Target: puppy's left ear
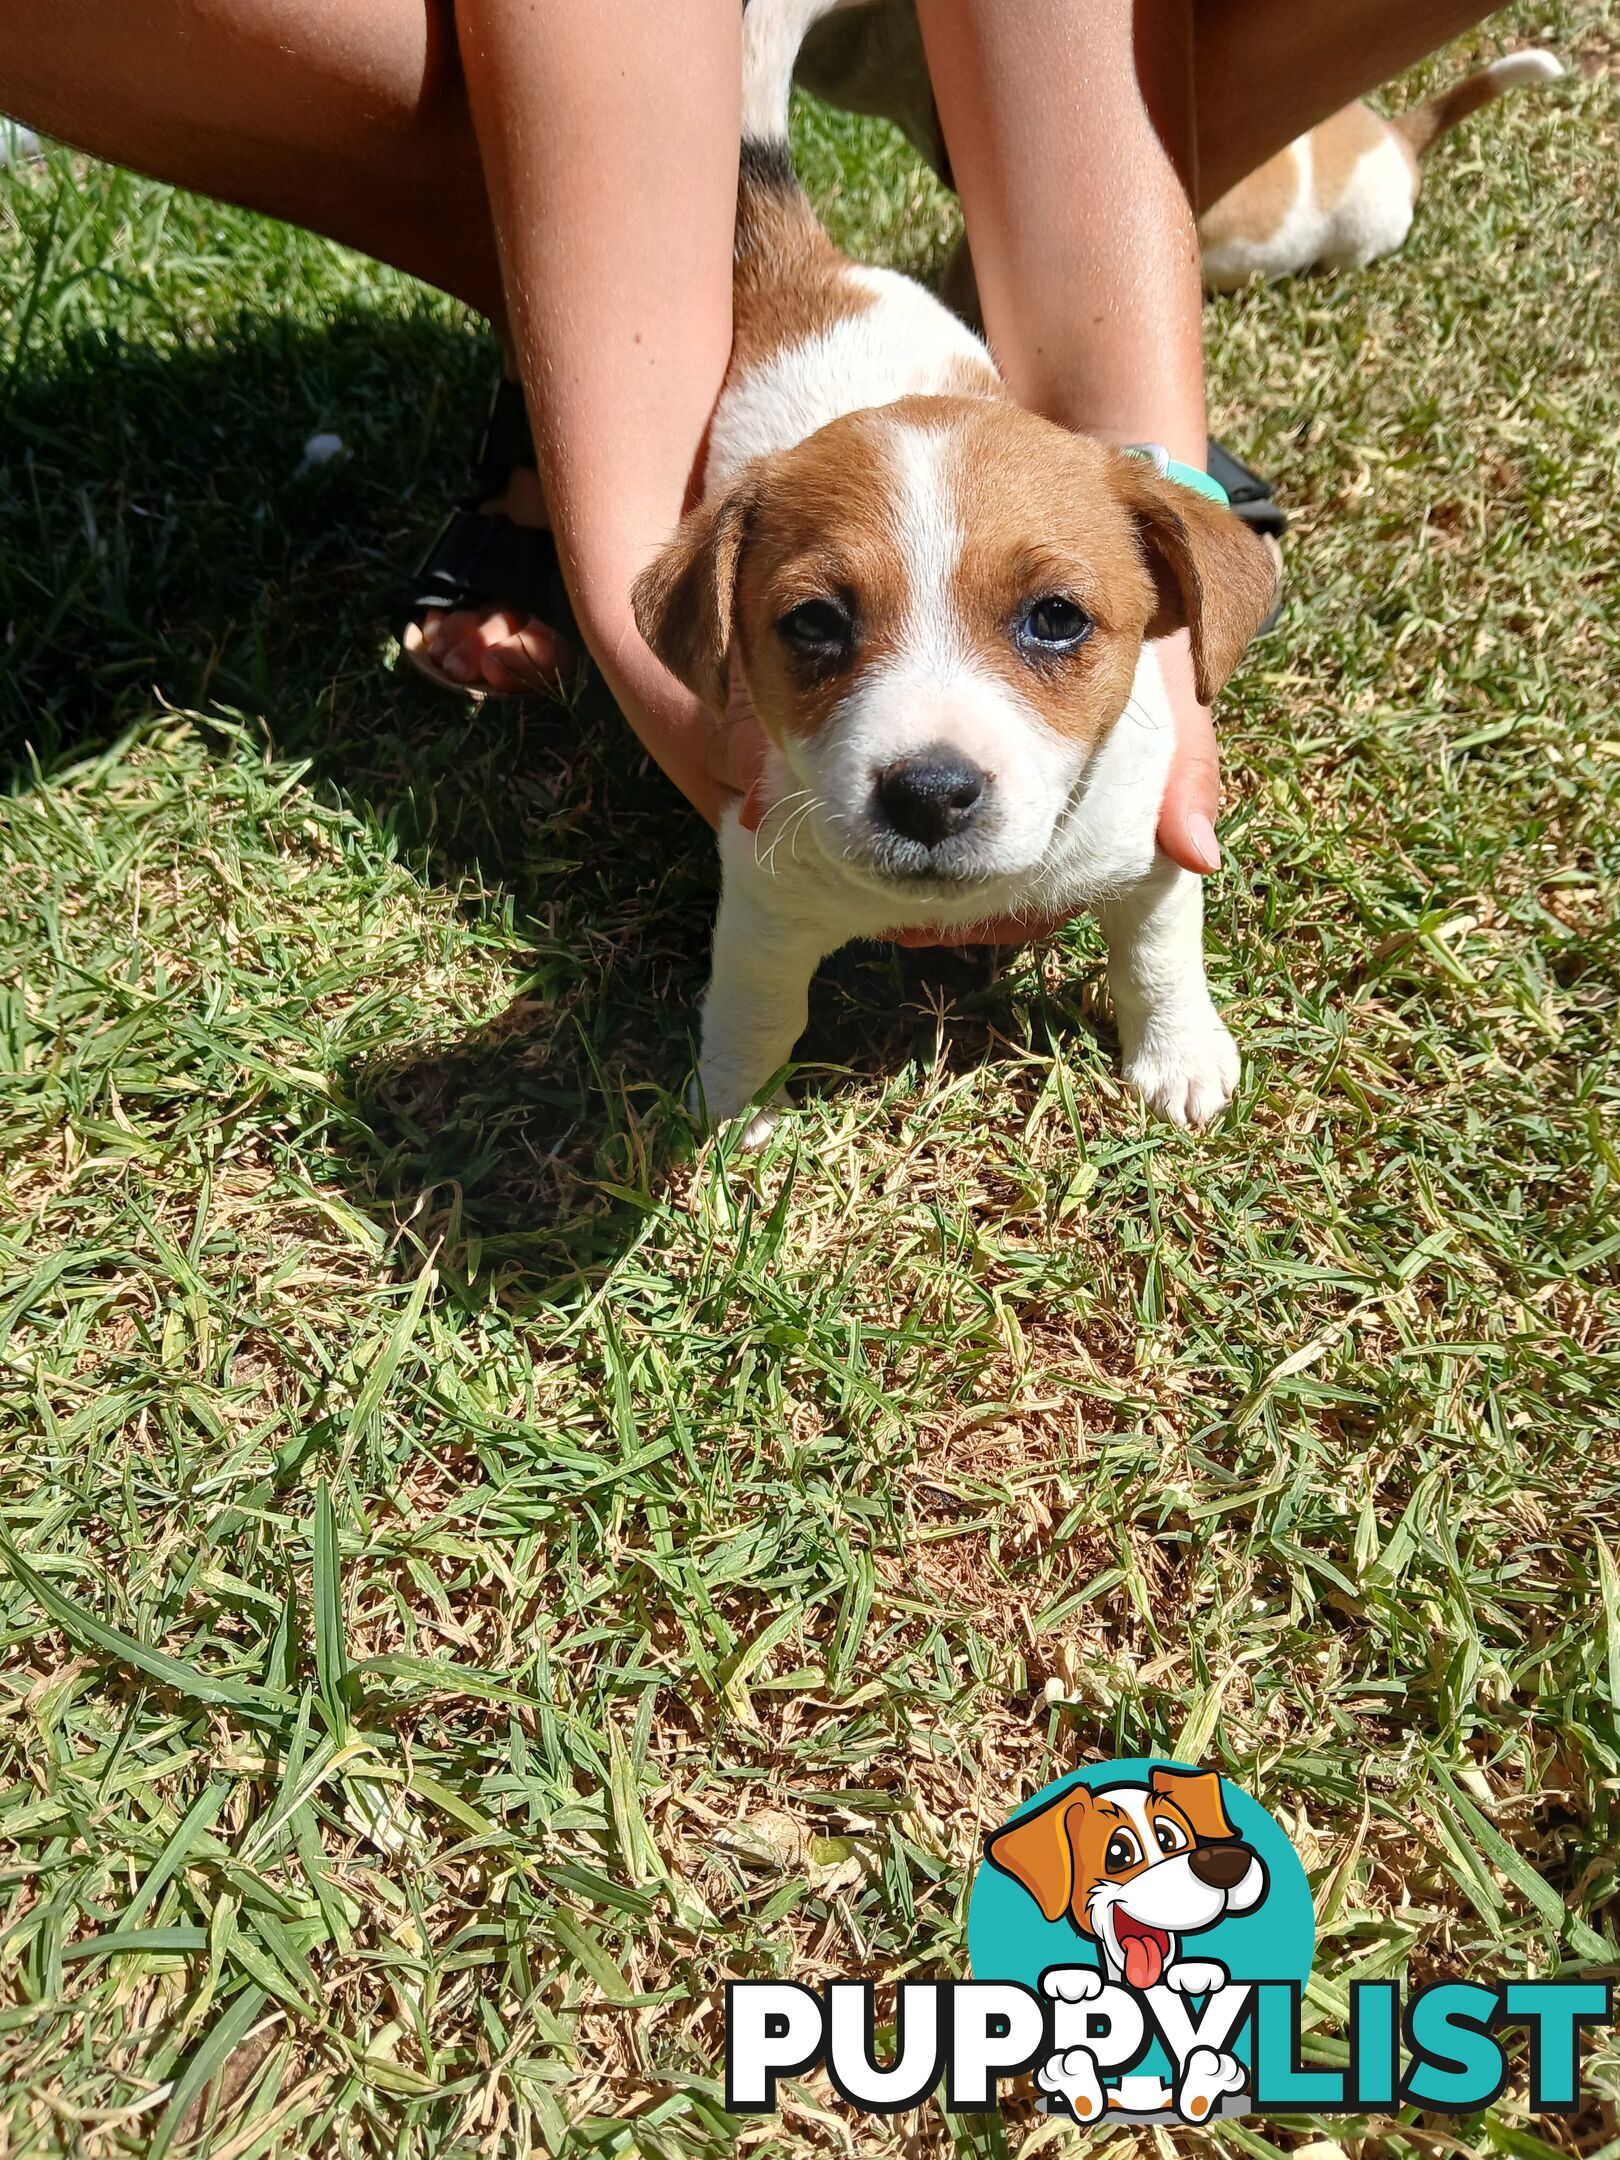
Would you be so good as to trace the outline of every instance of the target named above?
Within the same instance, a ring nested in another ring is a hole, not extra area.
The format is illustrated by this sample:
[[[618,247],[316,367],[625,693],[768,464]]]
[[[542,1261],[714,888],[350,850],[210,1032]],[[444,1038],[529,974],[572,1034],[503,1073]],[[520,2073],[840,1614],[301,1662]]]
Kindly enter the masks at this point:
[[[737,577],[748,524],[757,495],[757,478],[747,468],[730,489],[694,508],[632,587],[631,605],[639,631],[661,663],[718,715],[724,716],[727,702],[727,664],[733,633]]]
[[[1217,1772],[1186,1772],[1156,1767],[1150,1772],[1149,1787],[1155,1797],[1173,1801],[1191,1826],[1198,1843],[1230,1841],[1237,1839],[1238,1833],[1227,1817],[1221,1794],[1221,1780]]]
[[[1273,549],[1226,507],[1160,475],[1143,458],[1122,455],[1116,459],[1117,484],[1136,521],[1158,595],[1158,610],[1146,633],[1153,638],[1185,626],[1190,635],[1198,696],[1206,705],[1222,690],[1274,601],[1279,577]]]

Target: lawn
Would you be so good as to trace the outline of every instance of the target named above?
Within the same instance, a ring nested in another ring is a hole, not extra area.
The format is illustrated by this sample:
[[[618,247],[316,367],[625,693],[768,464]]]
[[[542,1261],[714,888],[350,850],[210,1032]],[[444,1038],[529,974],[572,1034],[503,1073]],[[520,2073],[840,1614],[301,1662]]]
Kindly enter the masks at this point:
[[[709,843],[600,698],[467,710],[389,672],[399,579],[467,469],[492,353],[457,308],[320,242],[61,155],[0,184],[0,1529],[0,2154],[374,2155],[1034,2152],[1068,2135],[1031,2112],[856,2123],[820,2079],[785,2087],[779,2123],[724,2114],[718,1988],[726,1975],[961,1975],[966,1887],[982,1834],[1050,1776],[1098,1756],[1166,1751],[1219,1764],[1283,1819],[1311,1870],[1322,1945],[1306,2016],[1336,2029],[1351,1978],[1596,1971],[1620,1921],[1620,1217],[1616,1213],[1620,348],[1620,50],[1601,0],[1523,10],[1424,73],[1544,32],[1578,71],[1473,119],[1440,154],[1408,249],[1364,275],[1245,294],[1209,310],[1215,418],[1295,508],[1287,614],[1224,701],[1227,866],[1210,896],[1211,974],[1248,1060],[1233,1112],[1203,1140],[1149,1125],[1121,1092],[1090,927],[1008,962],[860,950],[823,971],[796,1114],[759,1158],[696,1140],[679,1106],[715,888]],[[1240,2125],[1210,2134],[1234,2153],[1620,2153],[1620,2042],[1602,2035],[1581,2116],[1529,2117],[1519,2083],[1478,2120]],[[839,237],[876,258],[937,267],[952,211],[876,129],[805,114],[801,156]],[[315,431],[341,434],[344,458],[300,472]]]

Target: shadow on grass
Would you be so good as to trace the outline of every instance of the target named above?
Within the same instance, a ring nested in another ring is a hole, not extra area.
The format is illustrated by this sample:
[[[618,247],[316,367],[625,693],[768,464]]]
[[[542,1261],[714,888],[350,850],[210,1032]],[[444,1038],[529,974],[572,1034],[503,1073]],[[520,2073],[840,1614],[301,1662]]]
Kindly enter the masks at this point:
[[[672,1164],[691,1160],[698,1138],[681,1104],[680,1084],[692,1061],[691,993],[701,982],[708,919],[695,910],[677,924],[683,993],[673,1005],[654,1011],[651,986],[657,960],[627,962],[603,998],[560,1008],[547,997],[520,993],[500,1015],[452,1039],[394,1049],[349,1067],[341,1076],[341,1110],[329,1140],[346,1163],[349,1194],[418,1251],[438,1250],[441,1268],[464,1278],[498,1271],[518,1301],[549,1295],[563,1279],[588,1276],[621,1253],[659,1199]],[[796,1094],[830,1096],[934,1052],[938,1011],[952,1017],[947,1061],[954,1070],[978,1061],[1006,1024],[1007,998],[996,961],[987,955],[852,948],[829,961],[817,976]]]
[[[462,703],[384,664],[411,567],[470,468],[496,356],[488,340],[433,313],[376,315],[356,308],[320,327],[257,315],[197,350],[161,354],[106,338],[70,344],[15,380],[0,453],[0,631],[10,642],[0,687],[0,756],[19,778],[81,756],[151,711],[154,691],[183,711],[222,705],[262,720],[279,756],[308,759],[313,783],[374,820],[416,874],[465,896],[516,985],[508,1011],[454,1040],[391,1045],[338,1073],[338,1109],[325,1135],[328,1155],[361,1207],[417,1242],[441,1241],[446,1266],[501,1263],[529,1280],[600,1266],[633,1235],[673,1156],[691,1153],[692,1131],[679,1108],[715,897],[709,835],[642,754],[598,684],[569,707],[545,700]],[[986,956],[861,948],[839,955],[817,979],[805,1062],[865,1074],[933,1053],[939,1007],[975,1007],[951,1053],[971,1058],[1005,1020],[1005,995]],[[321,430],[343,438],[340,460],[301,472],[304,441]],[[806,1083],[837,1088],[837,1070]]]

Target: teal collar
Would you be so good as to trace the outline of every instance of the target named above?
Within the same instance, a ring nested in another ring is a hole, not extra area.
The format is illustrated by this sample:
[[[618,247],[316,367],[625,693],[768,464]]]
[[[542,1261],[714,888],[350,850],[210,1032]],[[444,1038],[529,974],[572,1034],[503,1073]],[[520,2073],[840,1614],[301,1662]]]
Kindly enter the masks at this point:
[[[1151,442],[1120,446],[1125,454],[1143,458],[1150,462],[1161,476],[1223,506],[1229,506],[1230,498],[1219,482],[1199,468],[1170,459],[1163,446]]]

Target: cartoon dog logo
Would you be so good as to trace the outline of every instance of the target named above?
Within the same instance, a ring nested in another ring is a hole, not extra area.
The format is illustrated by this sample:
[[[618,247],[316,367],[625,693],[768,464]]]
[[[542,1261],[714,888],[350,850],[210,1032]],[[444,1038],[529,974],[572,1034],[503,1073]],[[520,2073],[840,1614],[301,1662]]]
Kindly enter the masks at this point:
[[[1107,2107],[1154,2112],[1161,2095],[1157,2080],[1127,2079],[1105,2096],[1096,2052],[1085,2043],[1087,2004],[1100,2012],[1109,1984],[1143,1998],[1164,1989],[1181,1998],[1214,1996],[1229,1986],[1228,1970],[1214,1959],[1182,1956],[1182,1942],[1261,1905],[1269,1884],[1264,1862],[1236,1831],[1226,1813],[1218,1774],[1154,1767],[1144,1784],[1068,1788],[1039,1810],[991,1836],[986,1856],[1034,1898],[1048,1922],[1066,1917],[1075,1931],[1096,1945],[1099,1967],[1059,1966],[1046,1973],[1042,1984],[1058,2005],[1057,2037],[1074,2036],[1037,2073],[1043,2088],[1066,2099],[1078,2120],[1095,2120]],[[1172,2106],[1183,2121],[1202,2122],[1245,2083],[1244,2066],[1222,2048],[1192,2044],[1179,2064]],[[1063,2005],[1079,2006],[1065,2018]]]

